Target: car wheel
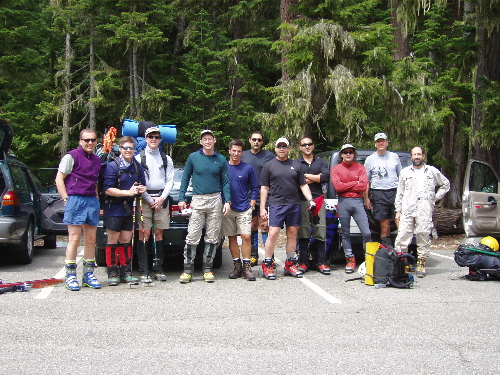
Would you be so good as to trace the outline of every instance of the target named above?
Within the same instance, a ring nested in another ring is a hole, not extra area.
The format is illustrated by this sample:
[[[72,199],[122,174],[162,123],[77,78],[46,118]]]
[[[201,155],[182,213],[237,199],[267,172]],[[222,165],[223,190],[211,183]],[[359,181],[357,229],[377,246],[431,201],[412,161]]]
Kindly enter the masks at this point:
[[[21,245],[19,246],[18,250],[13,253],[13,258],[16,263],[23,264],[29,264],[32,262],[34,249],[34,227],[32,222],[30,221],[22,237]]]
[[[57,237],[56,235],[52,235],[44,238],[44,243],[43,247],[46,249],[55,249],[57,246]]]
[[[95,258],[97,266],[102,267],[106,267],[106,258],[105,249],[103,248],[96,247],[95,256]]]

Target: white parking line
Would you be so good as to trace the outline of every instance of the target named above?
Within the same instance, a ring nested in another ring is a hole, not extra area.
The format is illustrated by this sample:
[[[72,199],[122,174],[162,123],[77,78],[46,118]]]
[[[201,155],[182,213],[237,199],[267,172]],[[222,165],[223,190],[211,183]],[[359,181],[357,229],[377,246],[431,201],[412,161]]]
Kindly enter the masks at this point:
[[[304,277],[300,278],[297,279],[301,281],[301,282],[329,302],[333,304],[338,304],[342,303],[342,302],[327,292],[319,286],[315,284],[315,283]],[[284,266],[284,263],[282,261],[275,257],[275,262],[279,265]],[[260,249],[259,250],[260,255],[261,253],[261,257],[264,257],[264,253],[265,252]]]
[[[429,253],[435,256],[442,257],[447,259],[454,260],[454,257],[452,257],[436,253],[433,252]]]
[[[54,288],[53,286],[51,287],[42,288],[38,294],[33,298],[37,299],[45,299],[50,295]],[[64,267],[53,277],[59,279],[65,278],[64,277],[66,273],[65,267]],[[76,260],[77,264],[82,258],[84,253],[84,249],[82,248]]]

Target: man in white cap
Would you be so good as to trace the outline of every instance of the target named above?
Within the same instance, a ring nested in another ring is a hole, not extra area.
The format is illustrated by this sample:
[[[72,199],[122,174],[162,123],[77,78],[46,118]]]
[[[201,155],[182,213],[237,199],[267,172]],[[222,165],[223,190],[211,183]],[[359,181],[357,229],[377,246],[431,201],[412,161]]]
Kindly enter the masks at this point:
[[[212,271],[213,262],[220,235],[222,216],[229,212],[231,203],[230,188],[228,173],[228,164],[226,158],[215,151],[216,138],[211,130],[201,130],[200,139],[201,149],[189,155],[185,165],[180,188],[178,206],[181,211],[186,208],[185,195],[191,179],[192,179],[193,195],[191,203],[192,213],[189,222],[184,253],[184,271],[180,277],[180,283],[189,283],[192,279],[197,246],[201,238],[203,228],[205,225],[205,247],[203,256],[204,278],[206,282],[211,283],[215,281]],[[223,195],[225,202],[221,202]]]
[[[287,258],[285,262],[284,274],[296,277],[303,277],[302,272],[297,268],[295,255],[298,230],[301,224],[301,207],[299,191],[299,187],[311,207],[315,205],[311,192],[300,169],[295,161],[288,158],[289,148],[289,141],[281,136],[276,142],[275,152],[277,156],[265,164],[261,173],[259,183],[261,187],[260,202],[261,202],[260,215],[263,220],[269,220],[269,234],[265,246],[265,257],[262,264],[263,276],[269,280],[273,280],[277,277],[272,259],[277,239],[282,228],[286,223],[286,234],[287,238],[286,253]],[[269,205],[269,213],[266,209],[267,204]]]
[[[162,139],[160,129],[152,123],[149,124],[154,125],[145,130],[146,148],[141,150],[135,159],[142,164],[145,172],[147,193],[142,195],[143,202],[144,236],[142,231],[139,231],[139,240],[137,246],[137,251],[139,263],[140,282],[149,283],[152,281],[148,274],[148,252],[145,246],[149,239],[153,225],[153,214],[154,218],[156,255],[153,262],[153,272],[155,280],[166,281],[166,277],[163,271],[164,253],[163,231],[170,228],[170,219],[167,199],[173,186],[174,180],[174,167],[172,159],[161,150],[160,145]]]
[[[387,150],[389,144],[387,135],[384,133],[377,133],[374,138],[376,150],[373,154],[367,157],[364,165],[366,169],[369,184],[364,194],[364,204],[367,210],[372,210],[373,218],[380,223],[380,241],[384,246],[393,248],[390,236],[390,223],[395,214],[395,208],[394,204],[398,182],[399,175],[402,168],[400,160],[397,154]]]
[[[357,157],[357,153],[355,147],[350,144],[344,144],[339,153],[339,164],[332,168],[331,173],[331,181],[338,195],[338,214],[342,230],[342,244],[346,259],[345,273],[353,273],[356,266],[355,258],[353,254],[350,236],[350,228],[351,216],[359,228],[362,235],[364,246],[367,242],[371,242],[371,233],[367,216],[365,212],[363,194],[366,189],[368,184],[365,167],[354,161]]]

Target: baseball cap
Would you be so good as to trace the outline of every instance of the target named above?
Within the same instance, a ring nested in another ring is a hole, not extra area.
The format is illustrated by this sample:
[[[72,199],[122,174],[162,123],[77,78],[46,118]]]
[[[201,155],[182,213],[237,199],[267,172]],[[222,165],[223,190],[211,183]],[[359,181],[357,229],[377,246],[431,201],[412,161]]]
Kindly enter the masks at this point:
[[[278,138],[278,139],[275,144],[277,147],[280,143],[284,143],[288,146],[289,146],[289,142],[285,137],[282,137]]]
[[[388,138],[386,134],[384,133],[377,133],[374,138],[374,141],[378,141],[376,140],[381,139],[387,140]]]
[[[154,132],[160,133],[160,137],[161,136],[161,132],[159,128],[155,127],[151,127],[147,129],[146,128],[145,135],[146,136],[151,133],[155,133]]]
[[[356,149],[353,145],[346,143],[348,144],[344,144],[341,148],[340,152],[344,151],[343,150],[351,148],[351,149],[356,150]]]
[[[208,129],[204,129],[206,130],[202,130],[200,134],[200,139],[204,136],[202,135],[209,134],[213,136],[211,137],[214,137],[215,139],[215,137],[212,131]]]

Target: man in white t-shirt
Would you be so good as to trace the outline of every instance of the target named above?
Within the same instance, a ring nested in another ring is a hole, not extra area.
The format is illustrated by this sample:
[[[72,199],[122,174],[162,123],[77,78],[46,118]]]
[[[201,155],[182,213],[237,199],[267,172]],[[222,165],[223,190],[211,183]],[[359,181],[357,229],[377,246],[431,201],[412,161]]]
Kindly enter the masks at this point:
[[[395,204],[396,213],[395,220],[398,225],[398,233],[395,244],[395,249],[399,251],[406,251],[412,239],[414,233],[416,234],[418,259],[417,262],[417,277],[425,277],[425,264],[430,252],[430,236],[432,228],[432,216],[435,202],[442,199],[449,190],[450,186],[449,180],[435,167],[424,164],[425,153],[424,149],[420,147],[414,147],[411,152],[412,165],[404,168],[401,172],[399,179],[399,184],[397,190]],[[438,189],[436,193],[436,186]]]
[[[389,144],[387,135],[384,133],[377,133],[374,138],[376,150],[373,154],[367,157],[364,165],[366,169],[369,183],[364,195],[364,205],[367,210],[372,210],[373,218],[380,223],[380,241],[384,246],[392,248],[392,242],[390,236],[390,221],[394,218],[395,210],[394,204],[398,182],[398,178],[402,168],[400,160],[397,154],[387,150]]]

